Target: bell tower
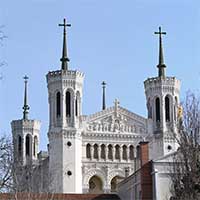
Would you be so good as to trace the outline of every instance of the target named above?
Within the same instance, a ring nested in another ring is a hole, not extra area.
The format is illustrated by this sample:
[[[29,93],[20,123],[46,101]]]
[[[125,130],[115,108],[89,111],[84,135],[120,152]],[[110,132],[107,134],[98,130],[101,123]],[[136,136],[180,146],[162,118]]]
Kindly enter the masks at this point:
[[[78,71],[74,70],[69,70],[68,63],[70,61],[67,54],[67,50],[66,27],[70,27],[72,25],[65,22],[67,21],[64,18],[64,23],[58,25],[63,27],[63,47],[61,60],[61,69],[56,71],[51,71],[46,75],[47,81],[48,92],[49,106],[49,129],[48,133],[49,143],[50,167],[50,172],[53,176],[53,182],[51,186],[52,190],[57,193],[82,193],[82,170],[81,166],[82,150],[82,143],[80,123],[80,117],[82,114],[82,95],[84,74]]]
[[[172,77],[166,76],[165,69],[166,71],[166,66],[164,63],[164,59],[162,43],[162,35],[166,35],[166,32],[162,32],[159,26],[159,32],[154,33],[159,35],[159,62],[157,66],[158,70],[158,77],[149,78],[144,81],[145,92],[146,96],[147,106],[148,118],[152,123],[152,140],[150,144],[151,149],[150,156],[152,158],[157,158],[161,156],[165,155],[174,151],[177,149],[177,145],[175,139],[177,132],[177,121],[178,123],[177,116],[178,109],[180,102],[180,81],[176,77]]]
[[[25,85],[24,98],[23,114],[23,118],[19,120],[13,120],[11,123],[13,139],[14,149],[14,157],[16,165],[18,165],[22,166],[30,164],[37,160],[38,153],[39,139],[40,125],[40,121],[36,120],[30,120],[28,117],[30,107],[28,105],[28,99],[27,90],[28,78],[26,75],[24,78]]]

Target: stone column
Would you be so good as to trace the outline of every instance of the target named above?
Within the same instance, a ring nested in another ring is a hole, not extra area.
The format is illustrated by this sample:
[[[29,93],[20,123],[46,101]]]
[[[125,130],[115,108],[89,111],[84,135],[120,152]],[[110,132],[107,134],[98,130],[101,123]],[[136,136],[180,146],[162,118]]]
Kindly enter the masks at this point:
[[[91,148],[91,160],[95,159],[94,158],[94,147],[92,143]]]
[[[97,148],[98,154],[98,160],[102,159],[101,158],[100,156],[101,154],[101,148],[99,144]]]
[[[112,160],[114,161],[115,160],[116,150],[115,146],[113,144],[112,153],[113,155]]]
[[[108,145],[105,145],[105,159],[107,162],[108,158]]]
[[[127,161],[130,161],[130,146],[127,146]]]
[[[122,155],[123,157],[123,149],[121,145],[119,149],[120,157],[120,161],[124,160],[123,159]]]

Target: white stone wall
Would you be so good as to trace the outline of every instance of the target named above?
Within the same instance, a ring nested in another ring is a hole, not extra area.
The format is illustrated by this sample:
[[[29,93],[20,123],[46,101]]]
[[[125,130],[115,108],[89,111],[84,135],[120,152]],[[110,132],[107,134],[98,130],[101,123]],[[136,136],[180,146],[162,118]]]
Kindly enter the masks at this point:
[[[119,182],[117,190],[118,192],[119,197],[120,195],[121,200],[133,200],[131,199],[139,200],[141,196],[141,180],[140,173],[139,171],[132,175],[130,176],[124,180],[120,183]]]
[[[152,175],[153,183],[152,190],[153,188],[153,199],[156,200],[163,200],[170,199],[171,195],[171,190],[172,190],[171,186],[172,182],[171,183],[172,170],[170,167],[170,162],[172,162],[172,160],[165,159],[167,160],[163,161],[157,161],[153,162],[153,171]]]
[[[161,157],[170,153],[177,150],[177,145],[173,135],[177,132],[177,112],[180,102],[179,98],[180,92],[180,81],[174,77],[167,77],[165,78],[157,77],[154,78],[149,78],[144,82],[146,98],[147,102],[148,116],[152,121],[153,127],[153,132],[151,133],[151,137],[149,137],[150,145],[150,159],[157,158]],[[160,121],[156,121],[156,109],[155,102],[156,98],[160,98]],[[166,121],[166,117],[165,98],[169,96],[169,111],[170,121]]]
[[[40,130],[41,122],[37,120],[25,120],[21,119],[23,120],[13,120],[11,123],[12,133],[14,144],[14,156],[17,162],[18,161],[22,161],[22,164],[26,165],[28,161],[31,160],[37,160],[37,156],[40,136]],[[26,138],[27,134],[30,138],[30,154],[28,157],[26,154]],[[19,147],[18,138],[20,135],[22,139],[22,146],[21,157],[19,154],[18,149],[19,151],[18,145]],[[34,147],[34,140],[35,136],[37,138],[37,142]],[[35,156],[34,153],[34,149],[35,147]]]
[[[49,118],[50,120],[48,137],[49,135],[49,147],[50,173],[55,173],[54,183],[52,185],[52,189],[59,193],[82,193],[82,144],[80,124],[79,118],[82,113],[82,92],[84,75],[81,72],[69,70],[66,71],[62,70],[57,71],[49,72],[46,77],[47,77],[48,91],[49,95]],[[67,117],[66,104],[66,92],[70,92],[70,115]],[[56,96],[59,91],[61,100],[60,107],[60,115],[57,115],[57,100]],[[78,108],[77,115],[76,114],[76,107]],[[77,107],[76,104],[76,99],[77,101]]]

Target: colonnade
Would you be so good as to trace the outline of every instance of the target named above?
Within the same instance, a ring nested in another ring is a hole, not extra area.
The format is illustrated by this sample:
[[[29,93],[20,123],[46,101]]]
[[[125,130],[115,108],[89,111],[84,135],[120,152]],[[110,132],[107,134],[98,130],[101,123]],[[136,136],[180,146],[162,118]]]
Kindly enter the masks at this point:
[[[88,143],[86,146],[86,158],[92,160],[108,160],[115,161],[113,160],[119,161],[123,161],[134,160],[135,156],[135,152],[134,147],[133,145],[123,145],[115,144],[117,145],[109,144],[92,144]]]

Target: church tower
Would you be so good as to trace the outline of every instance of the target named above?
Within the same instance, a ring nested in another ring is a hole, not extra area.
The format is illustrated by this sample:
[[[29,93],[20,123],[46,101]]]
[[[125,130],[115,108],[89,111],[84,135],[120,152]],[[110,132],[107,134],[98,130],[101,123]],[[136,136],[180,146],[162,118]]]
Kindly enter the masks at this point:
[[[179,94],[180,96],[180,81],[174,77],[166,76],[165,72],[166,66],[164,63],[164,59],[162,43],[162,35],[165,35],[167,33],[161,31],[161,27],[159,27],[159,32],[154,33],[159,35],[159,62],[157,66],[158,70],[158,77],[148,78],[144,83],[146,98],[147,102],[148,118],[152,123],[152,136],[150,146],[150,158],[157,158],[163,156],[176,150],[177,149],[177,145],[174,137],[177,133],[177,113],[179,105],[180,99]]]
[[[83,82],[84,76],[81,72],[73,70],[69,70],[68,65],[69,59],[67,55],[66,27],[70,27],[71,25],[66,23],[66,21],[64,18],[64,23],[58,25],[63,26],[64,30],[63,37],[63,46],[61,62],[61,69],[56,71],[49,72],[46,77],[47,79],[48,94],[49,104],[49,130],[48,134],[49,140],[49,149],[50,175],[52,175],[52,181],[51,188],[53,192],[60,193],[82,193],[82,167],[81,163],[82,155],[82,141],[80,123],[80,117],[82,113],[82,96]]]
[[[34,163],[37,159],[38,153],[39,139],[40,125],[40,121],[36,120],[30,120],[28,117],[29,109],[30,109],[27,102],[28,98],[27,97],[27,89],[28,77],[26,76],[24,77],[25,83],[24,101],[23,112],[23,118],[19,120],[13,120],[11,123],[13,139],[14,149],[14,159],[16,164],[22,166],[23,166]]]

